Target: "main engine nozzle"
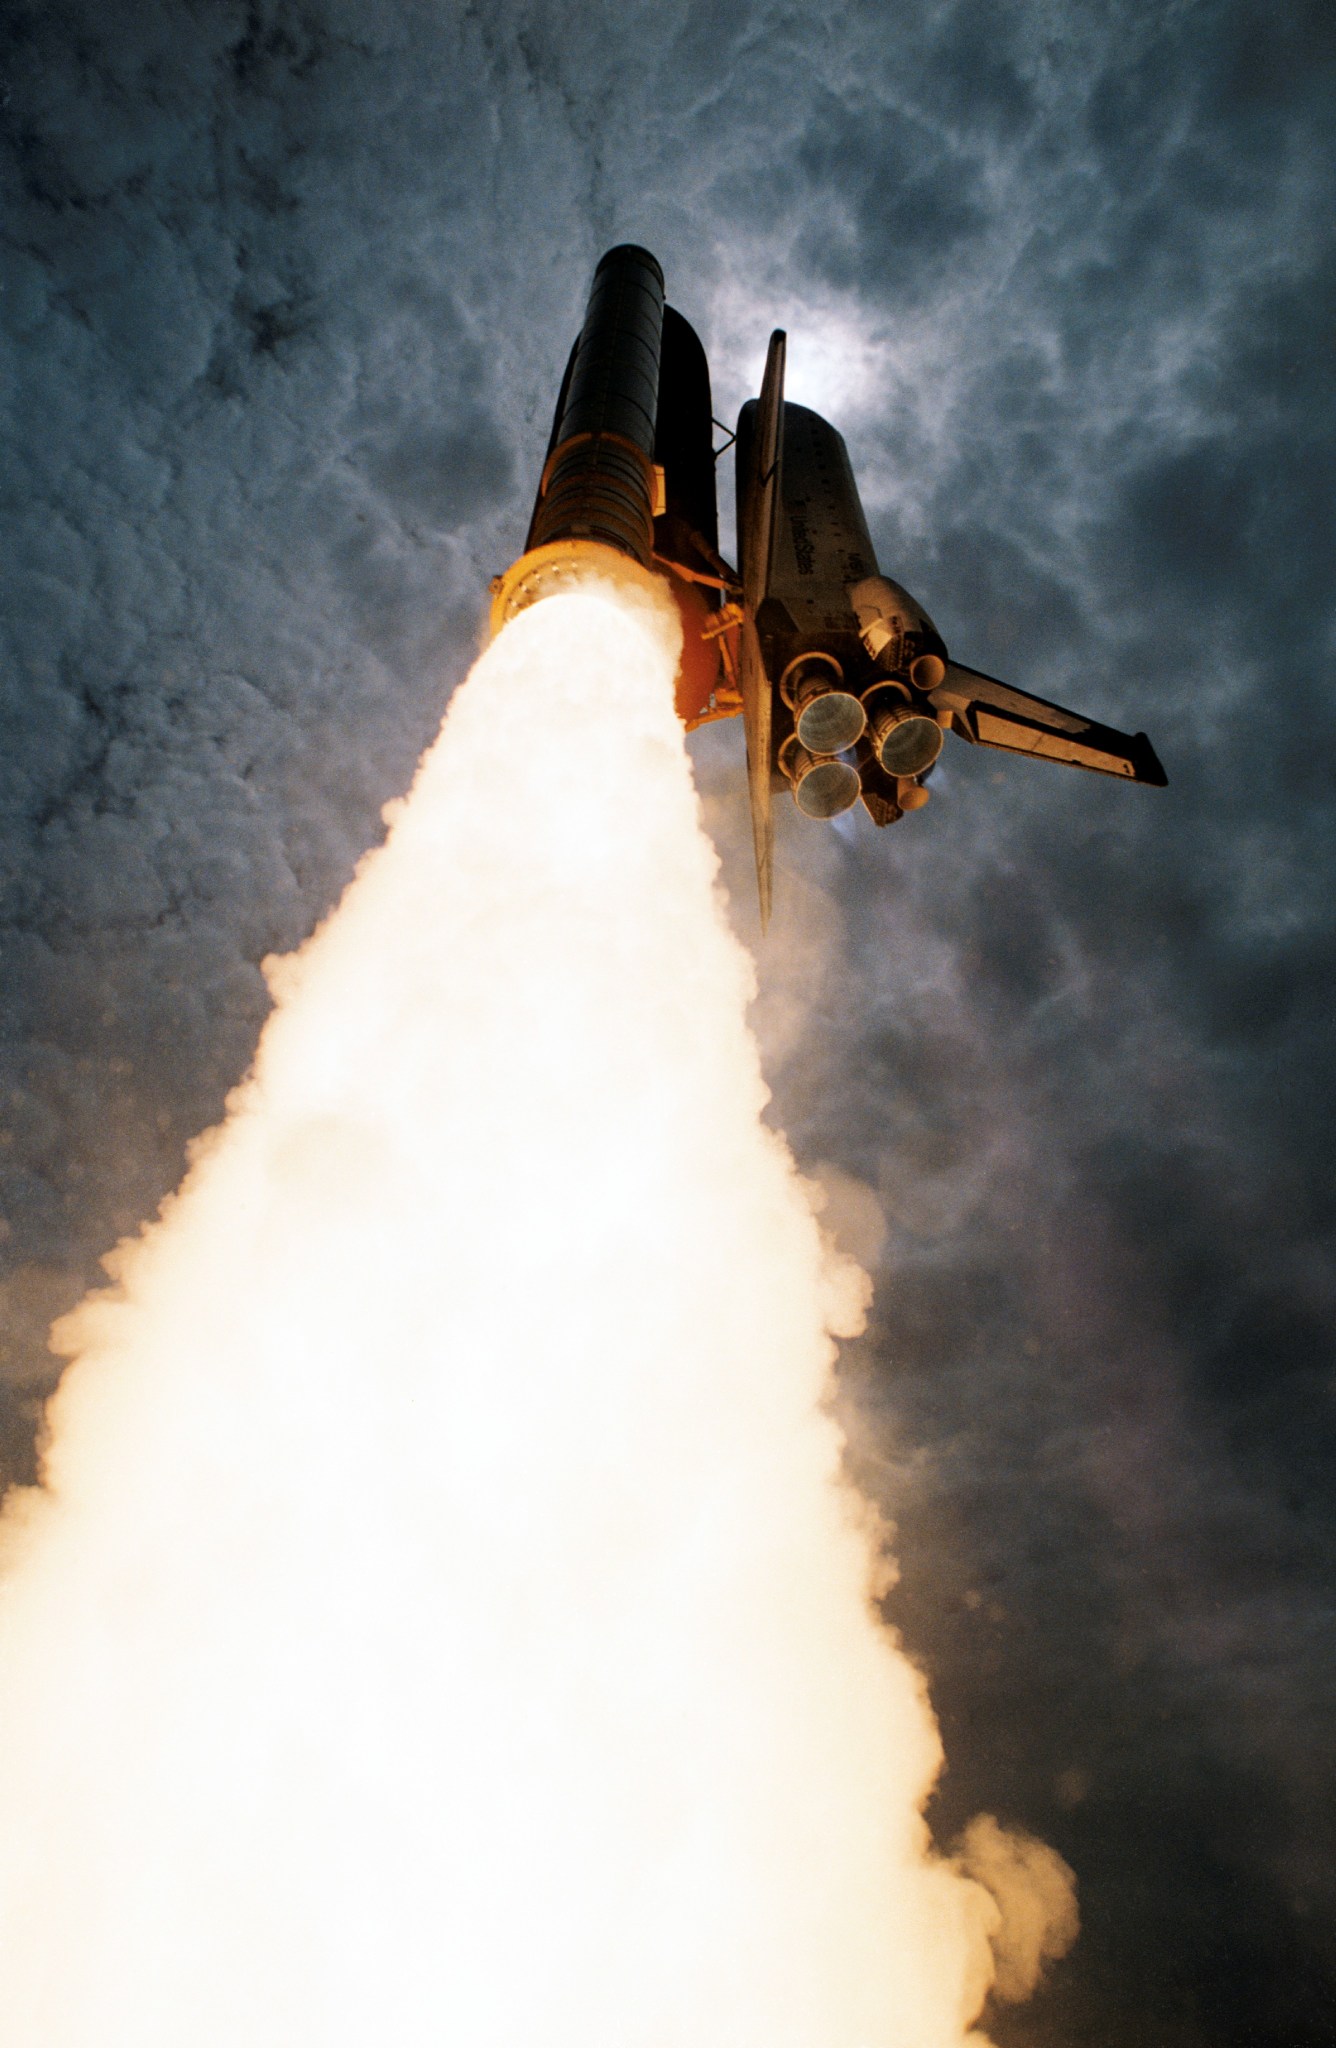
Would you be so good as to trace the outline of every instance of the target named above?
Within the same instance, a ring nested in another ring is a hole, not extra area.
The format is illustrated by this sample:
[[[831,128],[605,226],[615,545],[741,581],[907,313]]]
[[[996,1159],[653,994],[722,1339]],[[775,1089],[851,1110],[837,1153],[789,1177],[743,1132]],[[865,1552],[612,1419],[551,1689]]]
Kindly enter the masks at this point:
[[[925,773],[936,761],[945,738],[940,723],[910,701],[908,692],[893,684],[877,683],[864,693],[862,704],[866,715],[873,754],[885,773],[898,778],[915,778]]]
[[[831,755],[818,755],[807,749],[796,733],[789,735],[779,750],[778,766],[790,784],[796,804],[806,816],[820,820],[830,819],[849,809],[858,799],[862,787],[858,771],[850,762]]]
[[[816,650],[796,656],[782,672],[779,688],[784,702],[794,711],[797,736],[805,750],[814,755],[838,754],[854,746],[865,731],[866,713],[858,698],[845,689],[842,665],[834,656]]]

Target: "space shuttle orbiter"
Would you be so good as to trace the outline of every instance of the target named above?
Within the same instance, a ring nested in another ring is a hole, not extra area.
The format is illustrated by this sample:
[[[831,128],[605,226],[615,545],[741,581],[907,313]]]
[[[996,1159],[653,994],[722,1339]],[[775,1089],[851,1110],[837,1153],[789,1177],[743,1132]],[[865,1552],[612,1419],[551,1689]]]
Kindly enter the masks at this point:
[[[772,334],[760,397],[743,405],[736,430],[738,568],[719,555],[710,381],[704,350],[690,324],[665,302],[662,270],[650,252],[626,244],[610,250],[597,266],[583,327],[566,366],[524,553],[493,585],[492,627],[596,566],[607,550],[665,579],[682,613],[684,648],[677,683],[677,709],[688,729],[717,718],[743,717],[762,922],[769,917],[772,881],[772,793],[787,786],[804,815],[828,820],[860,801],[877,826],[890,824],[928,801],[926,782],[949,731],[967,741],[1159,786],[1167,780],[1151,744],[1022,692],[953,660],[931,619],[905,588],[879,571],[843,439],[822,416],[783,398],[785,335]]]

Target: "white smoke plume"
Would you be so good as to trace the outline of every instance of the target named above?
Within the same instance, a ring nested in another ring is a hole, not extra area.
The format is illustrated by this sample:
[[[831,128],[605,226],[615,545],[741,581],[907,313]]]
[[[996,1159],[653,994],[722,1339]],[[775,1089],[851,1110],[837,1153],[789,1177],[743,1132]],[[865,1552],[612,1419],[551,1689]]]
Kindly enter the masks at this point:
[[[336,913],[300,955],[272,966],[277,1005],[248,1080],[160,1220],[110,1261],[112,1284],[56,1327],[69,1367],[50,1412],[44,1486],[10,1502],[0,1603],[0,1995],[7,2048],[361,2048],[953,2048],[967,2038],[991,1976],[992,1897],[929,1847],[921,1811],[941,1756],[920,1678],[869,1612],[875,1538],[839,1476],[840,1438],[822,1407],[837,1336],[859,1327],[867,1283],[824,1242],[784,1144],[760,1122],[766,1094],[745,1020],[752,968],[728,932],[671,697],[675,630],[652,598],[602,587],[544,602],[512,623],[459,692],[412,791]]]

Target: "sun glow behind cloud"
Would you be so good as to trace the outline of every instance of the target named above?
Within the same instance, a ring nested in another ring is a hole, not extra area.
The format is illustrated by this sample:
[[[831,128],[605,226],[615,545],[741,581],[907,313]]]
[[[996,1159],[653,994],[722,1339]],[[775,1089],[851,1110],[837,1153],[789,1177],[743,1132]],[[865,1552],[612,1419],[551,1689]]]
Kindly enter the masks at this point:
[[[114,1285],[57,1326],[71,1365],[51,1412],[46,1488],[12,1500],[0,1606],[0,1973],[13,2048],[231,2048],[368,2041],[567,2048],[951,2048],[967,2035],[1004,1940],[1019,1858],[988,1840],[1009,1881],[991,1890],[929,1854],[921,1810],[941,1755],[920,1679],[870,1613],[875,1535],[839,1477],[840,1439],[822,1404],[836,1336],[859,1326],[867,1284],[823,1239],[785,1146],[759,1120],[766,1094],[745,1020],[752,968],[728,931],[672,700],[675,625],[649,594],[595,587],[524,613],[475,667],[380,849],[307,949],[270,967],[277,1003],[253,1072],[162,1219],[112,1261]],[[1043,1933],[1071,1909],[1069,1874],[1033,1844],[1049,1894],[1020,1988],[1065,1941]]]

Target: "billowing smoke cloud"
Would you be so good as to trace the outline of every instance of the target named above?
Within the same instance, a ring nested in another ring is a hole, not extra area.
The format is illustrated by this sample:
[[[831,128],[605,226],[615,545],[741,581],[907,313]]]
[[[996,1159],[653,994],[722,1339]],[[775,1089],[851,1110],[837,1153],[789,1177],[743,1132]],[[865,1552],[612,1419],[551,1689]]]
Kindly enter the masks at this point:
[[[653,598],[595,588],[523,614],[476,667],[379,851],[305,951],[269,969],[278,1001],[253,1072],[160,1221],[111,1261],[114,1285],[64,1319],[56,1341],[72,1361],[50,1412],[45,1488],[13,1497],[0,1614],[0,1973],[13,2048],[165,2048],[362,2041],[803,2048],[946,2048],[967,2038],[999,1954],[1008,1997],[1075,1933],[1068,1872],[980,1821],[957,1864],[931,1855],[922,1810],[941,1752],[919,1675],[870,1616],[876,1530],[840,1480],[840,1435],[822,1406],[836,1337],[861,1327],[867,1282],[822,1234],[783,1142],[760,1121],[766,1094],[745,1020],[752,968],[729,932],[672,702],[673,631]]]
[[[988,1922],[994,1960],[993,1992],[1000,2000],[1017,2001],[1026,1998],[1036,1987],[1047,1964],[1065,1955],[1080,1931],[1074,1873],[1054,1849],[1019,1829],[1004,1829],[993,1815],[981,1814],[965,1830],[957,1860],[959,1868],[987,1889],[995,1906]]]

